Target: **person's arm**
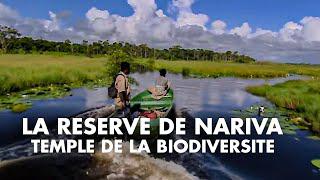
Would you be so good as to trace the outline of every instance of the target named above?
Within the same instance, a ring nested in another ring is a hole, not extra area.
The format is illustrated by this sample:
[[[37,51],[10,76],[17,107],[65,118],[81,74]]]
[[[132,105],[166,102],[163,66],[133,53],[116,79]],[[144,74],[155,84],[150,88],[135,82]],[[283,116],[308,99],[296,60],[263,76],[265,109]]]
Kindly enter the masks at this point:
[[[170,89],[171,83],[168,79],[167,84],[167,90]]]

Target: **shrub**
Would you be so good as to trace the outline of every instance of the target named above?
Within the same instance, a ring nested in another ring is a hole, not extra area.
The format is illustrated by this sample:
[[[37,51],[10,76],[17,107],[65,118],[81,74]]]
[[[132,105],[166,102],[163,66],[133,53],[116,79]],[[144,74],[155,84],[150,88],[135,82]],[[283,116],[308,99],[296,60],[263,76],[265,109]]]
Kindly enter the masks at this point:
[[[182,75],[185,77],[189,76],[191,71],[189,68],[183,67],[182,71]]]

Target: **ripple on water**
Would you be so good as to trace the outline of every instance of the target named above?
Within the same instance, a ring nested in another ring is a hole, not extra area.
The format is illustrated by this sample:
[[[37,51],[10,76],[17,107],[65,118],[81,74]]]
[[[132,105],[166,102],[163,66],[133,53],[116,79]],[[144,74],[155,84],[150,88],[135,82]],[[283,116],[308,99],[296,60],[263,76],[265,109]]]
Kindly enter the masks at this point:
[[[107,153],[109,154],[103,154],[98,152],[92,156],[92,163],[87,171],[88,175],[95,177],[114,179],[124,177],[136,179],[142,178],[147,179],[197,179],[196,176],[207,179],[211,178],[228,179],[241,179],[228,169],[217,159],[211,154],[190,154],[168,155],[167,161],[151,157],[145,154],[131,154],[126,152],[121,154]],[[168,78],[173,82],[173,87],[175,90],[175,101],[177,107],[191,113],[206,115],[224,111],[230,111],[234,109],[244,109],[248,106],[257,102],[261,102],[262,99],[245,92],[244,88],[249,85],[256,85],[266,83],[272,84],[282,82],[291,79],[298,79],[293,77],[285,78],[280,78],[273,80],[265,80],[226,78],[210,79],[206,78],[202,79],[188,78],[186,79],[179,75],[168,74]],[[112,100],[106,99],[106,88],[101,88],[94,90],[77,89],[73,91],[73,96],[55,100],[46,100],[35,102],[33,107],[22,115],[34,117],[40,114],[44,117],[50,115],[54,121],[57,117],[67,116],[84,110],[90,108],[102,105],[106,103],[112,103]],[[31,156],[33,150],[31,144],[23,141],[6,147],[0,148],[0,161]],[[11,131],[2,137],[4,141],[13,142],[10,138],[16,137],[20,127],[21,115],[8,112],[0,112],[0,116],[11,121],[1,121],[2,128],[1,132]],[[132,76],[139,82],[139,86],[133,88],[135,94],[145,89],[154,83],[154,79],[158,76],[158,73],[148,73],[144,74],[133,74]]]
[[[137,154],[129,153],[129,143],[124,143],[123,149],[123,153],[102,153],[98,149],[98,152],[93,155],[94,161],[92,168],[89,170],[89,174],[95,174],[95,176],[102,177],[102,179],[116,179],[120,178],[145,179],[184,179],[189,180],[198,179],[197,177],[191,174],[182,166],[175,163],[171,161],[167,161],[160,159],[153,158],[146,154]]]

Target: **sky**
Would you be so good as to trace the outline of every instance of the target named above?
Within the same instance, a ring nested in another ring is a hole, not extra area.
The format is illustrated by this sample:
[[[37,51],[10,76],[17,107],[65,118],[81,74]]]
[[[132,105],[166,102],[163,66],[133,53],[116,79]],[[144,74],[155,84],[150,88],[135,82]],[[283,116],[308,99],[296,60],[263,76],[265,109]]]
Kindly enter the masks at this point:
[[[101,0],[0,0],[0,24],[17,28],[23,35],[51,40],[62,41],[69,39],[75,42],[104,40],[129,42],[139,44],[145,43],[152,47],[165,48],[175,45],[180,45],[185,48],[203,48],[218,51],[238,51],[243,54],[249,55],[261,60],[270,60],[280,62],[305,63],[315,63],[320,64],[320,1],[314,0],[223,0]]]

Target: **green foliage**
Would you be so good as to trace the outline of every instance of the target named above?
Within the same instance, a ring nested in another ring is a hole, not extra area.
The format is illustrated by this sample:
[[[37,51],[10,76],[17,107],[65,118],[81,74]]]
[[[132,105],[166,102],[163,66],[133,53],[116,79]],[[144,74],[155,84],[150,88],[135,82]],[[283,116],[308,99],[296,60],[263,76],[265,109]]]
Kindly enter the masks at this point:
[[[12,106],[12,112],[19,113],[23,112],[30,108],[30,105],[28,104],[16,104]]]
[[[0,58],[0,95],[4,95],[8,93],[20,91],[35,87],[45,87],[53,85],[57,85],[72,84],[77,85],[86,84],[91,82],[95,82],[109,78],[106,74],[106,69],[103,67],[106,61],[105,58],[100,58],[90,59],[85,57],[67,56],[62,57],[45,55],[2,55]]]
[[[0,44],[1,50],[3,53],[7,53],[7,51],[10,46],[15,39],[20,36],[20,34],[17,30],[6,26],[1,26],[0,24]]]
[[[285,77],[289,74],[293,74],[310,75],[314,76],[314,79],[319,79],[320,75],[320,66],[296,65],[283,64],[271,63],[252,63],[248,64],[224,62],[197,61],[189,61],[181,60],[177,61],[157,60],[156,63],[156,69],[165,68],[171,72],[178,73],[182,73],[183,69],[190,69],[190,74],[205,77],[228,77],[233,76],[233,77],[256,78],[266,78],[281,77]],[[318,89],[313,88],[314,92]]]
[[[307,81],[300,80],[290,81],[272,86],[267,85],[259,86],[248,87],[247,90],[251,93],[256,95],[265,97],[269,100],[274,103],[279,107],[287,109],[298,113],[303,119],[298,121],[297,120],[297,124],[303,126],[308,127],[315,132],[320,133],[320,94],[317,89],[320,89],[320,82],[317,80],[311,80]]]
[[[108,62],[106,63],[107,75],[111,77],[118,73],[120,70],[120,66],[121,62],[127,62],[131,64],[131,66],[134,66],[134,62],[133,58],[129,56],[129,55],[122,51],[118,50],[113,52],[108,59]]]
[[[154,69],[155,67],[155,62],[156,64],[155,59],[148,59],[147,61],[147,65],[148,69]]]
[[[182,75],[186,77],[190,75],[190,68],[183,67],[185,68],[182,69]]]
[[[1,50],[5,53],[19,53],[23,52],[28,53],[36,53],[57,52],[75,55],[80,54],[91,58],[104,55],[111,55],[114,53],[119,53],[116,51],[121,51],[134,58],[164,59],[167,60],[179,60],[216,61],[231,62],[248,63],[255,62],[255,59],[248,56],[238,54],[238,52],[234,52],[228,51],[224,53],[216,52],[210,50],[198,49],[184,49],[179,45],[166,49],[159,49],[151,48],[144,44],[137,45],[123,42],[115,42],[111,44],[107,41],[99,41],[91,43],[85,40],[81,43],[73,43],[68,39],[63,42],[57,42],[40,39],[33,39],[30,37],[15,38],[20,36],[16,29],[9,29],[0,30],[0,39],[2,43]],[[2,31],[3,32],[11,34],[15,34],[14,38],[7,36],[1,36]]]
[[[253,94],[259,96],[266,96],[266,94],[271,87],[270,85],[262,85],[260,86],[250,86],[246,88],[247,90],[248,91]]]
[[[320,159],[315,159],[311,161],[311,164],[318,168],[319,170],[320,168]]]
[[[58,98],[70,94],[71,86],[65,85],[60,86],[56,86],[40,87],[32,88],[25,90],[17,92],[12,92],[6,95],[4,95],[0,96],[0,109],[11,109],[16,112],[20,112],[16,109],[21,109],[21,104],[26,105],[28,105],[28,107],[31,107],[31,100],[43,99],[48,98]]]
[[[67,56],[59,54],[43,55],[36,54],[38,55],[4,55],[0,56],[0,109],[14,109],[18,112],[23,106],[18,104],[25,104],[26,100],[40,99],[45,98],[61,97],[69,94],[71,89],[74,88],[83,86],[90,87],[105,86],[110,83],[112,78],[106,75],[106,69],[104,65],[107,59],[103,58],[88,58],[81,56]]]
[[[262,116],[265,117],[275,117],[279,119],[279,121],[282,131],[286,134],[292,135],[296,134],[296,132],[297,130],[302,128],[305,129],[305,127],[302,127],[294,123],[292,119],[288,113],[287,110],[270,106],[265,106],[265,108],[264,112]],[[237,117],[245,118],[250,117],[256,117],[258,113],[260,105],[258,104],[256,105],[254,105],[247,109],[243,110],[237,110],[233,111],[233,115]]]

